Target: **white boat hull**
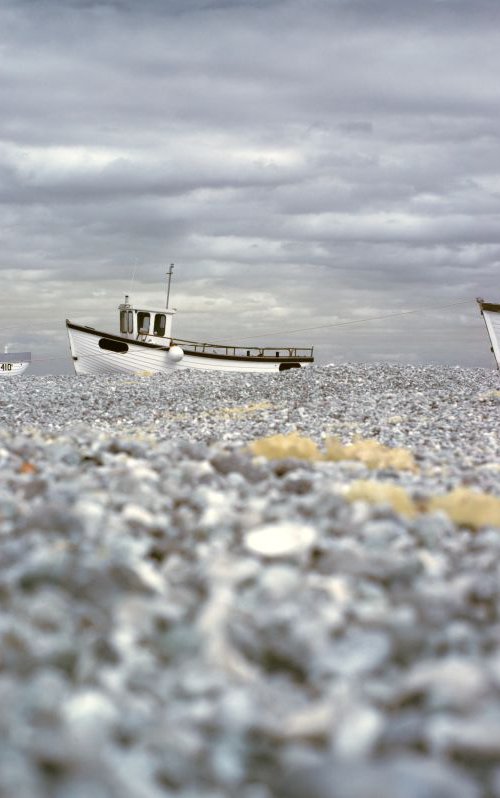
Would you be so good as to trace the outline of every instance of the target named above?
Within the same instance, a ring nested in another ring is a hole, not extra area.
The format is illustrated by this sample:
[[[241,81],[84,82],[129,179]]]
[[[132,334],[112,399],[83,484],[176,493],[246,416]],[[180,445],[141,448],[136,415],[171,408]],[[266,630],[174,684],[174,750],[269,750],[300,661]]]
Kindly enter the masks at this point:
[[[10,353],[6,352],[0,354],[0,378],[7,377],[17,376],[25,372],[31,362],[31,353]]]
[[[500,304],[488,303],[480,299],[478,301],[484,319],[491,345],[491,350],[496,361],[497,368],[500,369]]]
[[[225,372],[256,373],[271,373],[305,366],[312,362],[312,358],[286,357],[249,357],[225,355],[207,352],[190,352],[185,350],[181,361],[176,361],[173,357],[173,348],[135,340],[114,334],[102,332],[91,328],[73,324],[66,322],[74,367],[77,374],[124,373],[147,375],[157,373],[169,373],[181,369],[192,369]],[[123,351],[113,351],[102,346],[119,348]]]

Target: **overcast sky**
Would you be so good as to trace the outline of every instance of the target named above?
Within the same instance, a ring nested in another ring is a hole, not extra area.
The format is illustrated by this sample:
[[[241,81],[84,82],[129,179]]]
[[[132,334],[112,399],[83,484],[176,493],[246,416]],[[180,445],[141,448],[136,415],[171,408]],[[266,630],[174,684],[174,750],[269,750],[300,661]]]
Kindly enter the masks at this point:
[[[118,305],[127,291],[136,302],[164,305],[164,276],[170,262],[176,263],[171,296],[178,313],[173,331],[180,337],[235,343],[314,345],[317,362],[382,361],[495,367],[474,297],[500,302],[500,0],[99,0],[0,0],[0,261],[3,301],[0,342],[30,349],[38,361],[31,373],[71,373],[64,318],[116,331]],[[342,324],[379,316],[391,317],[357,324]]]

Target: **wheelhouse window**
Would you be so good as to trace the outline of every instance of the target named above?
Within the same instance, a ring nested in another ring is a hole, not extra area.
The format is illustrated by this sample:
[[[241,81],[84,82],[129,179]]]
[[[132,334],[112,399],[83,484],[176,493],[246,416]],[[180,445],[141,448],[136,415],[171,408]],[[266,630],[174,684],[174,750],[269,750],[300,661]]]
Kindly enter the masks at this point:
[[[133,333],[133,313],[132,311],[128,311],[128,332],[129,334]]]
[[[154,322],[154,335],[163,337],[165,335],[166,323],[166,314],[156,314]]]
[[[150,325],[150,312],[138,312],[137,316],[138,332],[139,333],[145,334],[149,333]]]
[[[120,332],[125,334],[128,332],[127,317],[127,312],[125,311],[121,311],[120,314]]]

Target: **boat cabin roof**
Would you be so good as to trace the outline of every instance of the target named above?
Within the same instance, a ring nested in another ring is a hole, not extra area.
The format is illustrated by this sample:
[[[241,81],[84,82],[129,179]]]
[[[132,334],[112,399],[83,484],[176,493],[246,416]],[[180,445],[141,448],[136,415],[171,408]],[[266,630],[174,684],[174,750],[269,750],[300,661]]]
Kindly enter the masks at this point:
[[[171,308],[154,308],[143,306],[133,306],[130,304],[123,303],[119,305],[119,311],[130,311],[134,313],[145,313],[156,314],[175,315],[177,309]]]

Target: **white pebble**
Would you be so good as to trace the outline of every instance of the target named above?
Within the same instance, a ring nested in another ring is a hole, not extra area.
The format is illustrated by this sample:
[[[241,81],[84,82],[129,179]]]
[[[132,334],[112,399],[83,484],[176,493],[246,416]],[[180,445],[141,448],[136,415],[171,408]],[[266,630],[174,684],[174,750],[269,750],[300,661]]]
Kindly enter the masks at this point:
[[[311,526],[292,523],[284,523],[268,524],[257,528],[248,533],[245,538],[245,547],[252,552],[269,558],[297,554],[305,551],[313,545],[317,538],[316,530]]]

